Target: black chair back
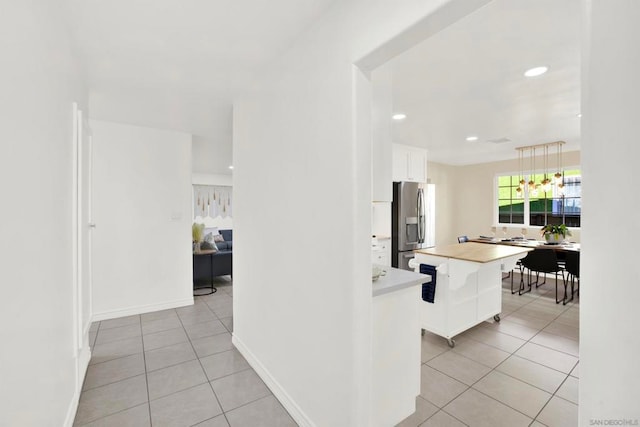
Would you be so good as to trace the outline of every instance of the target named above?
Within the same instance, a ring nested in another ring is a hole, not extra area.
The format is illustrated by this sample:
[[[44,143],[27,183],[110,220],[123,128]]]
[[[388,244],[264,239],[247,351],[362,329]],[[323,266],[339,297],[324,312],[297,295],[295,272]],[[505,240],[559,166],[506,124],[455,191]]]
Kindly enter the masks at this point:
[[[523,266],[532,271],[547,273],[555,273],[562,270],[559,265],[555,251],[551,249],[535,249],[528,253],[526,257],[521,260]]]
[[[568,273],[578,278],[580,277],[580,252],[574,251],[566,251],[566,261],[565,268]]]
[[[468,241],[469,240],[467,236],[465,235],[461,236],[460,236],[456,239],[458,239],[458,243],[463,243]]]

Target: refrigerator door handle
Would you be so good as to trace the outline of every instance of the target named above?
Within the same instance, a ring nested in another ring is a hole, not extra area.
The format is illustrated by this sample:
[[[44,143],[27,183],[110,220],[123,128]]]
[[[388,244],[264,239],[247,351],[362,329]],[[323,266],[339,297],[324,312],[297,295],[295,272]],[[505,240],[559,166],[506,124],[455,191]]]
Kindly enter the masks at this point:
[[[417,201],[418,221],[418,239],[419,243],[424,243],[425,237],[425,226],[424,203],[424,193],[422,188],[419,188],[418,191]]]

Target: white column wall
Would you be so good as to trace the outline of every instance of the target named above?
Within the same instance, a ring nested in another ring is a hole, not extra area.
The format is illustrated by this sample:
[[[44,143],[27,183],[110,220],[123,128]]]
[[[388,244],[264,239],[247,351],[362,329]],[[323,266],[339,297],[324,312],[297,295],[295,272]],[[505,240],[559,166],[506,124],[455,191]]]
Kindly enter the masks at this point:
[[[79,394],[76,385],[77,352],[75,348],[73,317],[72,183],[73,175],[73,130],[72,103],[76,102],[85,112],[87,102],[83,76],[79,73],[68,35],[66,9],[55,1],[35,0],[26,2],[5,0],[0,8],[0,192],[0,288],[2,292],[0,303],[0,426],[71,426]]]
[[[580,426],[605,425],[604,421],[614,420],[610,425],[621,425],[620,420],[640,421],[640,409],[638,395],[640,340],[638,333],[640,290],[640,274],[636,238],[640,233],[637,211],[640,207],[634,185],[640,151],[638,147],[640,84],[637,77],[640,73],[639,26],[640,2],[632,0],[610,0],[606,1],[585,1],[587,22],[584,35],[582,119],[583,147],[582,151],[583,191],[580,328]]]
[[[366,426],[370,420],[371,355],[370,208],[371,197],[370,96],[355,91],[359,89],[370,90],[352,64],[440,6],[451,2],[402,0],[393,2],[337,1],[296,43],[286,54],[277,59],[256,78],[256,86],[235,104],[234,114],[234,342],[301,425],[334,426]],[[461,10],[471,11],[482,2],[458,2],[458,9],[439,15],[440,22],[431,27],[457,19]],[[361,108],[357,123],[369,122],[369,128],[356,126],[356,104]]]
[[[192,211],[191,158],[191,135],[178,132],[93,120],[90,125],[93,133],[93,216],[96,227],[93,232],[93,305],[94,321],[185,305],[192,303],[192,261],[191,238]]]

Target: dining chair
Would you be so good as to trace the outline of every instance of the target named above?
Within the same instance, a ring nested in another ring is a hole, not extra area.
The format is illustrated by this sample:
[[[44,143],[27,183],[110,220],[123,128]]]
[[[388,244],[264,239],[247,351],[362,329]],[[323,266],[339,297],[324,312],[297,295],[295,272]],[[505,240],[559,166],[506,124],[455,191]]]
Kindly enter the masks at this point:
[[[558,300],[558,273],[561,273],[564,284],[564,271],[558,263],[556,252],[551,249],[539,249],[537,248],[530,252],[521,260],[523,268],[528,269],[528,290],[524,291],[524,273],[521,276],[519,295],[532,291],[532,273],[535,272],[536,276],[536,280],[535,282],[536,288],[544,283],[539,283],[539,277],[540,273],[555,273],[555,292],[556,304],[563,300]],[[566,294],[564,299],[566,299]]]
[[[464,235],[462,236],[460,236],[456,239],[458,239],[458,243],[464,243],[469,241],[468,236]]]
[[[573,301],[576,289],[574,289],[575,284],[577,281],[577,294],[579,297],[580,273],[580,252],[576,251],[567,251],[565,261],[565,268],[567,272],[567,276],[564,282],[564,286],[565,294],[563,303],[565,306],[567,302]],[[571,299],[567,301],[567,290],[569,279],[571,279]]]

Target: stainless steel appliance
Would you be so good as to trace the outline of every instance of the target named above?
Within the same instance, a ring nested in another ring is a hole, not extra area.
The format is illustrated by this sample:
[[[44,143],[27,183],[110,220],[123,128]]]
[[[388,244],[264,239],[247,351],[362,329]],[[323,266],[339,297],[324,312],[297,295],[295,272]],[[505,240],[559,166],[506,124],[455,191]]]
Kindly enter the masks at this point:
[[[392,266],[400,269],[412,270],[408,265],[409,260],[413,257],[413,250],[425,247],[426,222],[424,190],[416,182],[393,182],[393,189],[392,216]]]

